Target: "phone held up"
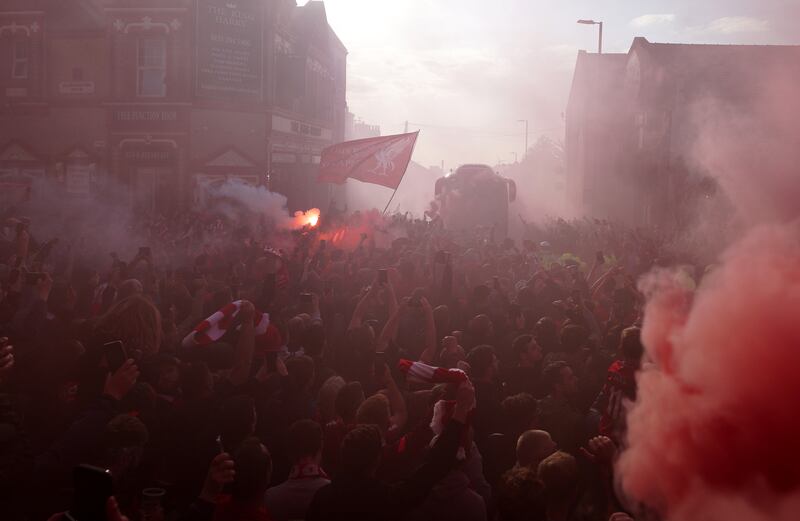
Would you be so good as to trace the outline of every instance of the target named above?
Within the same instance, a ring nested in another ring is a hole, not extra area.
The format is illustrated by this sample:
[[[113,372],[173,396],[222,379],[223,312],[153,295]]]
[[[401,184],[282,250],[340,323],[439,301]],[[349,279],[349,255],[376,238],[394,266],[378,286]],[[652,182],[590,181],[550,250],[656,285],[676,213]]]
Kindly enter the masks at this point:
[[[116,372],[128,359],[128,356],[122,341],[117,340],[103,344],[103,349],[108,367],[109,371],[112,373]]]

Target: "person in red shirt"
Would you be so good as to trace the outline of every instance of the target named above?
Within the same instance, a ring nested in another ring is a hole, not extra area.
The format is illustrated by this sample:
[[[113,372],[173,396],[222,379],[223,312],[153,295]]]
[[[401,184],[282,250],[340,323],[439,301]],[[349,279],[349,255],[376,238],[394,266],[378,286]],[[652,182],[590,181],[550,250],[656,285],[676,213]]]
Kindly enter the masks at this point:
[[[599,433],[617,442],[623,439],[626,426],[625,418],[627,409],[626,404],[633,402],[636,397],[637,387],[635,375],[640,367],[643,350],[640,328],[631,327],[622,331],[619,349],[620,358],[612,363],[608,370],[606,382],[593,408],[601,414]]]

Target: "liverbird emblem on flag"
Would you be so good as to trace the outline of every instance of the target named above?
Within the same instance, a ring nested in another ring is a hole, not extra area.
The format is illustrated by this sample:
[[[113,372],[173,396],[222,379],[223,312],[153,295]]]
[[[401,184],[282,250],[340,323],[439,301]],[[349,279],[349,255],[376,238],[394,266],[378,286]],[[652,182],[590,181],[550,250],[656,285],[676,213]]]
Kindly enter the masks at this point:
[[[375,159],[376,163],[374,168],[369,171],[377,176],[386,176],[395,170],[395,158],[404,152],[409,145],[409,141],[415,140],[416,136],[412,135],[402,140],[399,140],[380,150],[375,154]]]

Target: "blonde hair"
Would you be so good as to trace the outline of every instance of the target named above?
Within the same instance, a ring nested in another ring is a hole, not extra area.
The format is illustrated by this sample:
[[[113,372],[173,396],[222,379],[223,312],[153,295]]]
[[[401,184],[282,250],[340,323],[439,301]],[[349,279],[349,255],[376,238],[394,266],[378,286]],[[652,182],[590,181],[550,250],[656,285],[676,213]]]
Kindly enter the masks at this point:
[[[141,295],[134,295],[115,302],[105,314],[98,320],[97,331],[104,337],[123,341],[129,355],[135,350],[139,350],[145,355],[156,354],[159,350],[161,339],[161,319],[159,311],[148,298]]]

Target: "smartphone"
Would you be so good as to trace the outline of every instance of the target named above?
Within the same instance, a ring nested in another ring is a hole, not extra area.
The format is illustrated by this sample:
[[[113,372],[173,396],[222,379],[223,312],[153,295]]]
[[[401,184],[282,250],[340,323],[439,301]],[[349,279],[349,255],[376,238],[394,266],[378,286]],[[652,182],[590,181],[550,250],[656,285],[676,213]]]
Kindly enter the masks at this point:
[[[114,374],[128,359],[128,356],[124,346],[123,342],[118,340],[106,343],[103,346],[104,351],[109,371]]]
[[[82,464],[73,469],[73,480],[74,490],[72,504],[69,510],[70,519],[77,521],[103,521],[107,519],[106,512],[106,507],[108,500],[113,494],[113,481],[111,472],[107,469]]]
[[[388,273],[387,269],[379,269],[378,272],[378,283],[381,284],[387,284],[388,282]]]
[[[596,254],[596,260],[598,264],[604,264],[605,262],[605,257],[602,251],[597,251]]]
[[[27,285],[35,285],[45,278],[46,278],[46,274],[41,272],[30,272],[26,274],[25,280]]]
[[[382,369],[384,365],[385,365],[387,361],[386,357],[386,353],[381,351],[379,352],[376,351],[374,354],[374,366],[376,374],[382,374]]]
[[[313,302],[313,295],[310,293],[304,293],[300,295],[300,299],[302,303],[309,303],[309,304]]]

